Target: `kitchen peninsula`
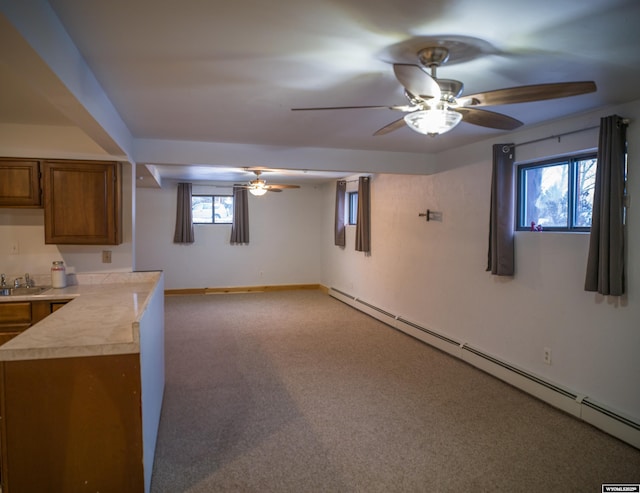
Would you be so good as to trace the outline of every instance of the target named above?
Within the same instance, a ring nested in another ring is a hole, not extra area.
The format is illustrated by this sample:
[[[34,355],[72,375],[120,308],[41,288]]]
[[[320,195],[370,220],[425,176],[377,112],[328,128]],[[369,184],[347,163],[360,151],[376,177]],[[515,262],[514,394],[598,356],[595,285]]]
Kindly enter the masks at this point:
[[[28,491],[109,491],[146,492],[150,490],[151,475],[164,386],[164,285],[162,272],[78,274],[77,284],[60,289],[51,289],[32,296],[12,296],[12,301],[71,300],[61,308],[0,347],[0,417],[2,492],[9,493]]]

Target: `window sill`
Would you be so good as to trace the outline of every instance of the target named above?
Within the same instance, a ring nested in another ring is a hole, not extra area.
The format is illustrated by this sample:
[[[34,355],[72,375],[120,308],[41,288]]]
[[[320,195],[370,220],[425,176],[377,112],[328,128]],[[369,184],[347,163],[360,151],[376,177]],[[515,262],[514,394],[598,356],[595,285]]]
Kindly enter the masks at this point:
[[[575,234],[582,235],[589,235],[591,231],[573,230],[574,231],[568,230],[551,230],[533,231],[527,230],[521,229],[523,230],[516,230],[515,233],[519,234],[524,233],[524,234],[528,233],[535,234],[562,234],[577,235]]]

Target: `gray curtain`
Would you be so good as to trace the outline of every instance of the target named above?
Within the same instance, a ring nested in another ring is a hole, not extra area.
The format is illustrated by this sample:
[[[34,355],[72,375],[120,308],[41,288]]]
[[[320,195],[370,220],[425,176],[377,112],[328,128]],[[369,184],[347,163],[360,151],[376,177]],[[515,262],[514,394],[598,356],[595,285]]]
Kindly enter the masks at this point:
[[[249,222],[248,199],[248,191],[245,187],[237,186],[233,186],[233,194],[234,204],[230,243],[233,244],[249,244]]]
[[[370,181],[369,177],[360,177],[358,184],[358,203],[357,212],[356,235],[356,243],[355,250],[370,253]]]
[[[594,192],[594,200],[592,212],[592,220],[585,286],[585,291],[594,291],[604,295],[621,296],[625,290],[624,253],[624,205],[626,158],[626,125],[621,117],[614,115],[601,119],[598,152],[598,158]]]
[[[334,231],[334,244],[343,247],[346,245],[345,234],[345,212],[346,190],[346,181],[341,180],[336,183],[336,191]]]
[[[515,174],[514,167],[515,152],[513,144],[494,144],[493,149],[493,164],[491,190],[488,259],[487,268],[493,275],[504,276],[514,276],[514,178]]]
[[[176,223],[174,237],[174,243],[192,243],[195,241],[192,214],[192,183],[178,183],[177,194],[177,204]]]

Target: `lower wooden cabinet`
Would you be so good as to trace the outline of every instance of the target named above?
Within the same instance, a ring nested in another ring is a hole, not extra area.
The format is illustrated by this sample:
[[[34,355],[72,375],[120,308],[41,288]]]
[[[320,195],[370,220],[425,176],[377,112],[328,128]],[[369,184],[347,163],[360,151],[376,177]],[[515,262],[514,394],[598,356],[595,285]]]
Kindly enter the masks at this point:
[[[31,303],[27,301],[25,302],[9,302],[0,304],[0,344],[3,344],[19,334],[31,326],[32,320]]]
[[[68,302],[70,300],[39,300],[35,301],[0,302],[0,345],[4,344],[31,326],[43,319]]]
[[[32,308],[32,317],[31,324],[33,325],[63,306],[71,300],[38,300],[31,302]]]
[[[0,362],[0,436],[2,440],[2,493],[41,492],[108,492],[145,493],[143,460],[143,418],[141,412],[141,374],[139,354],[84,357]]]

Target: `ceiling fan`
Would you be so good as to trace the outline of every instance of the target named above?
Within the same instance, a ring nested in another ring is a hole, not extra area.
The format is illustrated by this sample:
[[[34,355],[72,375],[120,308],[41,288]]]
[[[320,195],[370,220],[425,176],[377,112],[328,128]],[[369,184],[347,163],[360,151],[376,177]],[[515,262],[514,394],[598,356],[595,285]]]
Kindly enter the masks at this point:
[[[485,106],[531,102],[586,94],[596,91],[596,84],[592,81],[538,84],[501,89],[468,95],[463,95],[463,83],[457,80],[437,78],[437,68],[449,61],[449,48],[436,45],[419,50],[417,54],[420,65],[401,63],[393,64],[394,74],[405,90],[409,105],[383,106],[358,106],[311,108],[292,108],[293,111],[373,108],[397,110],[406,113],[403,117],[392,122],[376,131],[373,135],[383,135],[407,126],[418,133],[434,136],[449,131],[462,121],[479,126],[503,130],[512,130],[522,126],[523,122],[503,114],[481,109]],[[429,75],[424,69],[430,69]]]
[[[262,170],[251,170],[256,175],[256,179],[250,181],[249,184],[245,185],[244,188],[248,189],[251,194],[256,196],[260,196],[264,195],[267,191],[274,192],[280,192],[284,189],[292,189],[301,188],[297,185],[275,184],[267,184],[266,180],[259,178],[262,174]]]

